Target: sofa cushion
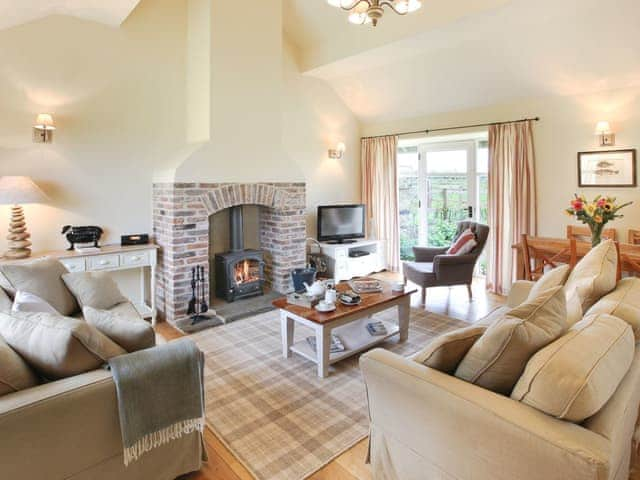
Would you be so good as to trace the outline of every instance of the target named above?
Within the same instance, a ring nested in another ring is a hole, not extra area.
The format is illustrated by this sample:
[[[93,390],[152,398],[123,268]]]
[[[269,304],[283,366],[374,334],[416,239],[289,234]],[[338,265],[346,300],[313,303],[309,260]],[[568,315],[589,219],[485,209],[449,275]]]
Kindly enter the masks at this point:
[[[571,325],[582,319],[584,313],[603,296],[615,288],[617,271],[617,252],[613,240],[607,240],[589,251],[586,256],[581,259],[570,274],[565,284],[565,290],[567,298],[567,306],[568,320]]]
[[[587,317],[571,327],[568,333],[537,353],[528,363],[524,373],[515,387],[511,397],[557,418],[575,422],[580,422],[598,412],[612,396],[628,370],[633,360],[635,344],[631,327],[625,322],[615,317],[604,314],[595,314]]]
[[[535,298],[542,292],[548,289],[564,285],[570,273],[571,269],[570,265],[562,265],[545,272],[543,276],[535,282],[530,291],[527,300]]]
[[[630,324],[633,330],[636,341],[640,341],[640,278],[629,277],[621,280],[612,292],[603,297],[588,310],[585,316],[602,313],[610,314],[623,320]]]
[[[58,313],[54,307],[44,300],[36,295],[29,292],[18,290],[15,296],[11,310],[13,312],[41,312],[57,314]]]
[[[509,395],[525,368],[528,361],[536,352],[561,336],[567,330],[565,298],[562,287],[556,287],[540,293],[539,296],[509,311],[502,317],[495,320],[472,346],[456,370],[455,376],[495,392]]]
[[[98,368],[110,358],[127,353],[122,348],[85,321],[48,313],[24,313],[20,312],[9,315],[0,313],[0,333],[11,347],[35,370],[47,378],[56,379],[72,376]]]
[[[142,319],[137,315],[127,315],[108,310],[100,310],[87,306],[83,310],[85,321],[97,329],[128,352],[132,352],[148,348],[155,346],[155,332],[149,323]]]
[[[4,395],[32,387],[38,384],[38,379],[36,375],[20,356],[0,337],[0,397]]]
[[[61,315],[72,315],[79,310],[78,305],[74,297],[63,282],[62,277],[67,271],[63,264],[56,260],[46,258],[25,263],[13,263],[0,265],[0,275],[3,279],[3,286],[11,295],[15,295],[18,290],[25,291],[36,295],[44,300],[56,309]]]
[[[480,338],[487,328],[486,326],[471,326],[469,327],[456,330],[442,335],[432,340],[427,346],[412,357],[413,360],[426,366],[449,374],[453,374],[461,361],[475,342]]]
[[[13,303],[11,299],[8,295],[4,290],[3,288],[0,288],[0,313],[9,313],[11,312]]]
[[[75,297],[82,308],[89,306],[96,309],[105,310],[110,308],[116,305],[127,301],[126,297],[123,296],[114,280],[107,273],[97,272],[79,272],[77,273],[67,273],[62,276],[63,281]]]

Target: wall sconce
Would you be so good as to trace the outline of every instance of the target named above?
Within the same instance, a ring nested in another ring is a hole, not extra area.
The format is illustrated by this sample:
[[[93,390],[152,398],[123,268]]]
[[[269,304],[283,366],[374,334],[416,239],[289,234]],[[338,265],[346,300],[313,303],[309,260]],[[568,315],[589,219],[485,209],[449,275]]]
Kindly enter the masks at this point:
[[[612,131],[610,125],[608,121],[599,121],[596,126],[596,130],[595,134],[600,137],[600,146],[604,147],[609,146],[615,145],[615,135]]]
[[[53,138],[53,132],[56,128],[54,124],[53,118],[51,114],[42,113],[37,116],[36,122],[33,128],[33,141],[36,143],[51,143]]]
[[[342,159],[346,148],[345,143],[341,142],[337,144],[335,149],[329,149],[328,154],[330,159]]]

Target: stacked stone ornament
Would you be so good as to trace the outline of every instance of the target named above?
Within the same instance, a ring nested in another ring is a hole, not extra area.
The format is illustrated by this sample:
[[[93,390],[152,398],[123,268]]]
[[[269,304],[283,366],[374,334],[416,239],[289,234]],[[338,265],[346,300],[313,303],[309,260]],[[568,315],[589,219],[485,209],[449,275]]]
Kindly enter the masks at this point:
[[[31,254],[31,248],[30,233],[27,232],[26,224],[23,207],[19,206],[13,206],[11,209],[11,217],[9,227],[9,235],[7,236],[8,244],[8,251],[4,254],[6,258],[15,259],[28,258]]]

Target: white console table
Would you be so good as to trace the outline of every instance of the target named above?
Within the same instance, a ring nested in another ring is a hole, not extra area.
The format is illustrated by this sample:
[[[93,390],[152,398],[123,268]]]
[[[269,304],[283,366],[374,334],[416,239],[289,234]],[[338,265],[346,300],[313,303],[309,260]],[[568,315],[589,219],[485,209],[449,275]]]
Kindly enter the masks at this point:
[[[367,275],[384,270],[386,268],[384,250],[384,242],[379,240],[362,240],[351,243],[336,244],[328,243],[320,243],[321,253],[326,260],[328,269],[327,274],[337,282]],[[352,256],[354,251],[361,251],[368,253],[362,256]]]
[[[140,302],[134,302],[135,307],[143,318],[150,319],[154,327],[156,323],[155,292],[155,271],[157,263],[157,254],[158,246],[153,244],[129,246],[110,245],[102,246],[98,252],[84,253],[65,250],[38,253],[29,258],[21,260],[8,260],[2,259],[2,262],[26,262],[39,258],[57,258],[71,272],[94,271],[116,271],[138,269],[140,278]],[[144,270],[150,268],[150,287],[147,293]],[[148,292],[150,304],[144,302]]]

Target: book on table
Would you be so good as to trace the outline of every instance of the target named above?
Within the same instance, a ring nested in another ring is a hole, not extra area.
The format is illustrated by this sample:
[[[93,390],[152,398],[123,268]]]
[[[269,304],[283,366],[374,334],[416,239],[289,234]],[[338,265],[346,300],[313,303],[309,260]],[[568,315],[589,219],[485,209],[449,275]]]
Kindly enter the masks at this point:
[[[377,322],[371,322],[366,325],[366,327],[370,335],[375,336],[383,336],[385,335],[389,332],[383,322],[379,321],[375,321]]]

